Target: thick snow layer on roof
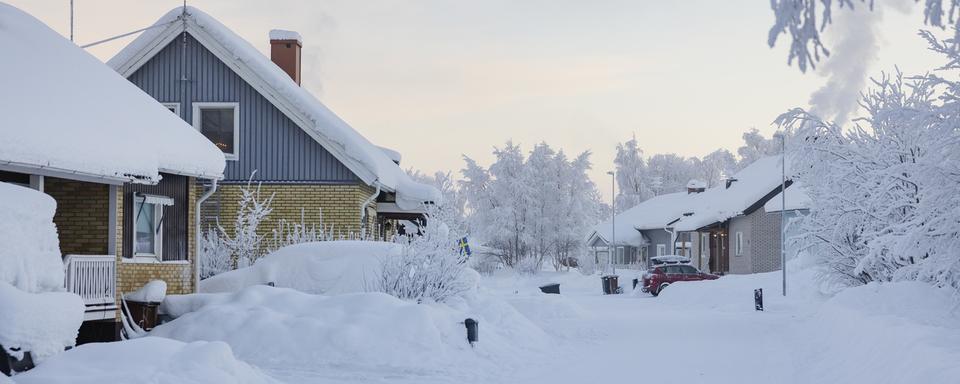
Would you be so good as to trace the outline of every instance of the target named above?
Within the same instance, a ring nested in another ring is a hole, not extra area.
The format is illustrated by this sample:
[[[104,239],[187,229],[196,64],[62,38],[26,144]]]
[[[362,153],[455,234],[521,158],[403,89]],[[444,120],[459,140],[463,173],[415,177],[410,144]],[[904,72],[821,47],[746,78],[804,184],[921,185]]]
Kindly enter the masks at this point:
[[[146,337],[127,341],[107,343],[91,343],[80,346],[57,356],[31,370],[17,375],[15,380],[19,384],[90,384],[113,383],[154,383],[161,384],[184,383],[220,383],[259,384],[278,383],[258,369],[235,358],[230,347],[226,343],[200,341],[189,343],[158,337]]]
[[[680,217],[682,213],[688,209],[692,201],[697,198],[699,194],[689,194],[685,192],[677,192],[653,197],[621,213],[616,216],[616,241],[618,245],[642,246],[648,243],[647,239],[643,237],[639,230],[665,229],[669,223]],[[606,242],[609,242],[611,233],[612,221],[608,220],[594,227],[594,233]]]
[[[805,191],[804,185],[800,182],[796,182],[786,188],[786,206],[788,211],[810,209],[812,205],[812,201]],[[782,204],[783,202],[782,193],[778,193],[778,194],[766,203],[765,202],[764,208],[766,212],[778,212],[782,210]]]
[[[0,282],[5,282],[23,291],[33,293],[64,290],[64,269],[59,246],[57,230],[52,220],[55,212],[56,204],[53,198],[43,193],[22,186],[0,182],[0,249]]]
[[[64,292],[28,293],[0,280],[0,343],[9,354],[20,359],[24,351],[29,351],[36,362],[60,352],[66,347],[75,345],[75,340],[83,319],[85,308],[82,299],[75,294]]]
[[[381,146],[377,147],[382,151],[395,163],[399,165],[402,159],[402,157],[401,153],[393,149]]]
[[[148,182],[158,181],[160,171],[207,177],[221,177],[225,163],[222,153],[194,129],[107,66],[33,17],[11,6],[0,3],[0,51],[4,52],[0,65],[0,103],[3,107],[0,116],[0,163],[29,167],[42,167],[57,171],[128,180],[135,178]]]
[[[298,32],[294,31],[278,29],[274,29],[269,31],[269,40],[295,40],[302,45],[302,37]]]
[[[690,216],[682,216],[674,226],[677,231],[691,231],[716,222],[721,222],[741,214],[748,208],[779,187],[782,181],[781,168],[781,156],[768,156],[760,159],[733,175],[734,180],[728,189],[725,184],[712,188],[700,194],[689,206],[685,213],[692,212]]]
[[[320,142],[358,176],[370,185],[379,184],[386,190],[396,192],[398,205],[405,209],[412,209],[424,202],[440,200],[440,193],[436,188],[415,182],[379,148],[361,135],[311,94],[296,83],[267,57],[238,35],[211,16],[196,8],[189,6],[185,8],[188,28],[193,24],[214,40],[238,62],[246,66],[282,100],[289,104],[297,118],[293,118],[307,133],[319,138]],[[107,62],[114,69],[120,70],[144,50],[163,36],[167,29],[155,28],[146,31]],[[184,13],[184,7],[176,7],[160,18],[154,25],[168,24],[179,19]]]

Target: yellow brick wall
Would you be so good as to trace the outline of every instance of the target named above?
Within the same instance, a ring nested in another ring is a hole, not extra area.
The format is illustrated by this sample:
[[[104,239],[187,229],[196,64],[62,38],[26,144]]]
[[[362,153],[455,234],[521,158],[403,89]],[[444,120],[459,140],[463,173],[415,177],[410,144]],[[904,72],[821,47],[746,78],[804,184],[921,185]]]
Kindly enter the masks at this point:
[[[195,179],[190,178],[189,182],[188,215],[188,240],[187,261],[147,262],[136,262],[123,258],[122,247],[117,247],[118,278],[117,287],[118,293],[129,293],[138,289],[151,280],[162,280],[167,283],[167,294],[185,294],[195,292],[194,271],[196,261],[195,252],[196,237],[194,223],[194,211],[196,207],[197,191]],[[123,228],[123,193],[117,193],[117,230],[116,234],[117,244],[122,244]]]
[[[109,211],[109,185],[47,177],[44,182],[44,192],[53,197],[57,203],[57,208],[54,218],[54,222],[57,227],[61,252],[67,254],[108,255]]]
[[[259,233],[271,240],[273,231],[278,228],[280,219],[299,224],[302,218],[307,226],[320,225],[322,215],[323,227],[329,229],[332,224],[335,235],[347,237],[360,233],[360,205],[376,191],[367,185],[291,184],[261,184],[260,195],[263,199],[273,196],[271,213],[258,229]],[[209,200],[210,204],[205,203],[202,211],[204,231],[218,222],[231,236],[239,205],[241,190],[245,185],[230,184],[219,186],[217,191]],[[368,230],[376,229],[376,203],[372,202],[368,207]],[[200,190],[203,186],[198,186],[194,189]]]

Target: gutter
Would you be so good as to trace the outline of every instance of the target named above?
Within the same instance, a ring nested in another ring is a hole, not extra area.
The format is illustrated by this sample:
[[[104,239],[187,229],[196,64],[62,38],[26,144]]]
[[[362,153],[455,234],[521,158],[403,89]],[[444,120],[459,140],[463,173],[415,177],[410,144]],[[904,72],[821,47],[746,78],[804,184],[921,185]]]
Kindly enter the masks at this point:
[[[379,195],[381,191],[381,183],[376,179],[373,184],[375,185],[376,189],[374,193],[361,204],[359,208],[360,226],[360,232],[362,236],[366,236],[366,232],[367,214],[366,207],[376,199]]]
[[[207,199],[215,193],[218,187],[218,179],[213,178],[211,187],[200,196],[195,205],[195,215],[194,219],[195,231],[195,249],[194,288],[195,293],[198,291],[200,278],[200,264],[201,246],[200,236],[202,236],[201,229],[201,206]]]

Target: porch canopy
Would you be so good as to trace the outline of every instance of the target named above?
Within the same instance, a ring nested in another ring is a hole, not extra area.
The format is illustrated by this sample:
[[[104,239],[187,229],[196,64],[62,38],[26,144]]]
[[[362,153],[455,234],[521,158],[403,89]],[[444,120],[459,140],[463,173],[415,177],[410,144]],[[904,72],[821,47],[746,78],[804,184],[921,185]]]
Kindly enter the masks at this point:
[[[107,66],[33,17],[11,6],[0,3],[0,51],[4,52],[0,65],[0,104],[4,106],[0,121],[0,169],[24,173],[64,177],[109,183],[135,182],[153,184],[160,180],[160,171],[210,179],[221,178],[225,163],[223,153],[196,130]]]

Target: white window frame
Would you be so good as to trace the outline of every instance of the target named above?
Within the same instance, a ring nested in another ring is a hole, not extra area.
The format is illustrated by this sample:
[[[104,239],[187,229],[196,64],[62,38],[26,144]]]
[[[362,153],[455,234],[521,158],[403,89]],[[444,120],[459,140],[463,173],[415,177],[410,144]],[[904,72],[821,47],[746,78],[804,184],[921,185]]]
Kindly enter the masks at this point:
[[[700,247],[699,251],[701,257],[703,257],[707,256],[707,252],[709,245],[710,237],[709,233],[701,233],[700,238]]]
[[[177,115],[178,117],[182,117],[181,108],[181,103],[177,102],[163,102],[165,103],[161,103],[165,108],[169,109],[173,108],[173,113]]]
[[[143,195],[134,195],[134,199],[132,207],[133,211],[133,226],[131,229],[131,250],[134,259],[162,261],[162,246],[163,232],[162,225],[154,235],[154,253],[141,253],[137,251],[137,224],[141,210],[137,209],[137,204],[143,201]],[[144,202],[144,204],[152,204],[154,211],[154,222],[151,227],[156,229],[163,217],[163,205],[156,202]]]
[[[657,244],[656,253],[657,251],[657,256],[664,256],[666,252],[666,244]]]
[[[735,233],[735,255],[738,256],[742,256],[743,252],[743,232],[739,231]]]
[[[192,120],[192,124],[197,131],[202,133],[200,116],[202,109],[233,108],[234,114],[233,141],[233,153],[224,152],[225,160],[238,160],[240,152],[240,125],[239,102],[192,102],[193,111]]]

